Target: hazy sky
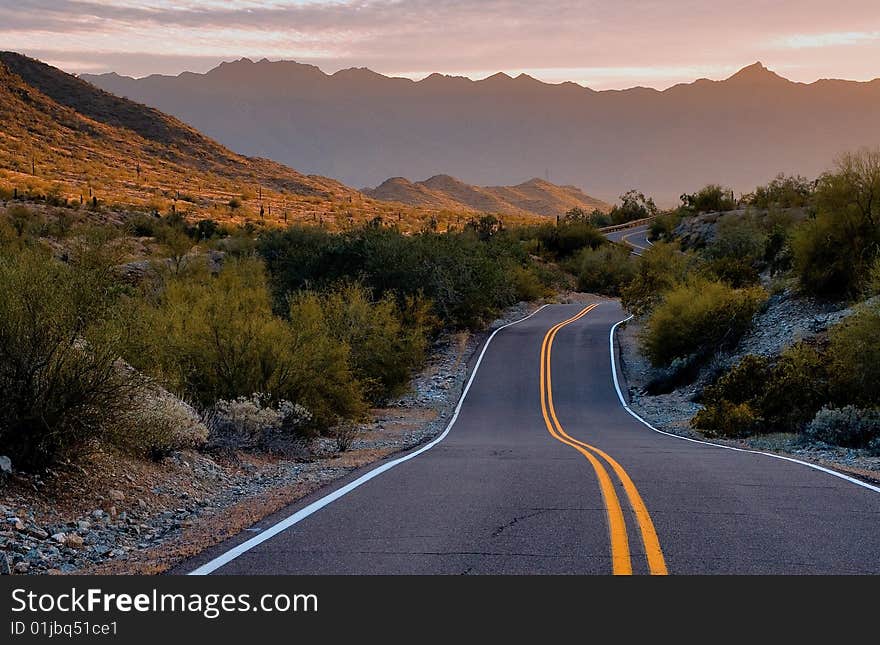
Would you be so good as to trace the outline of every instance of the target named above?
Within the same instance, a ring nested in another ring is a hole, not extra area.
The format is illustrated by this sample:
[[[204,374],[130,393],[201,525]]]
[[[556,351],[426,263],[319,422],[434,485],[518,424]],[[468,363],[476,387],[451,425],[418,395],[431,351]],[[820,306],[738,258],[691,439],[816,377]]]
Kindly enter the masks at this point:
[[[435,71],[481,78],[495,72],[526,73],[550,82],[570,80],[598,89],[643,85],[660,88],[701,77],[721,78],[757,60],[786,77],[803,82],[830,77],[864,80],[880,77],[880,0],[714,0],[299,0],[0,0],[0,48],[24,52],[74,73],[114,71],[135,76],[209,70],[221,61],[242,57],[296,60],[316,64],[326,72],[361,65],[382,73],[420,78]]]

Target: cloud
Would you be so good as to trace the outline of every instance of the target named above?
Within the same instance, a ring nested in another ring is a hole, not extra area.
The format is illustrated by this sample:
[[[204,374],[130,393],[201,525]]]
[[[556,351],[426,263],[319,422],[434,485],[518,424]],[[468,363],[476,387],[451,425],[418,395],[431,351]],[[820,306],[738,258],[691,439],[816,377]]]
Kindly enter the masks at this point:
[[[851,31],[849,32],[836,32],[812,34],[796,34],[779,39],[778,44],[784,47],[795,49],[833,47],[839,46],[860,45],[870,43],[874,41],[880,41],[880,31]]]
[[[206,64],[240,57],[290,59],[315,64],[330,72],[349,66],[366,66],[386,74],[426,75],[435,71],[476,76],[490,70],[534,70],[537,77],[549,80],[570,79],[606,87],[645,83],[656,86],[724,72],[759,59],[780,69],[800,69],[826,75],[871,76],[870,56],[854,61],[809,53],[818,46],[802,45],[818,25],[836,37],[822,47],[824,53],[847,47],[854,34],[876,34],[864,25],[880,25],[880,4],[875,0],[840,0],[830,7],[825,0],[800,0],[796,12],[786,3],[751,0],[721,4],[707,12],[702,0],[558,0],[551,2],[522,0],[18,0],[0,6],[0,41],[3,47],[40,55],[72,71],[112,70],[135,75],[157,72],[204,71]],[[858,44],[876,48],[880,61],[880,44],[863,38]]]

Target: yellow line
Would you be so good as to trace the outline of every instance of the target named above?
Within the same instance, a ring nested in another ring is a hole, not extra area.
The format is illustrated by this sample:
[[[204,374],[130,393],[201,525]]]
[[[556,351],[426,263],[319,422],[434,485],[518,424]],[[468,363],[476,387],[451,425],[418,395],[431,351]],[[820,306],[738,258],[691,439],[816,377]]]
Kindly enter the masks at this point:
[[[551,334],[564,325],[573,322],[591,311],[597,304],[584,309],[576,316],[556,325],[546,334],[542,345],[540,377],[541,403],[542,413],[549,433],[560,442],[574,448],[590,461],[598,478],[607,514],[612,555],[612,570],[615,575],[632,575],[632,568],[625,522],[619,500],[610,477],[601,463],[592,453],[558,433],[548,414],[548,403],[552,407],[552,397],[549,380],[549,364],[545,358],[548,354],[549,344],[552,340]],[[545,385],[547,385],[545,401]]]
[[[610,483],[607,473],[601,465],[597,468],[595,457],[583,449],[597,453],[610,465],[621,482],[634,512],[640,531],[651,575],[664,575],[668,573],[657,534],[649,513],[635,485],[622,466],[609,455],[600,449],[572,437],[565,432],[556,415],[552,397],[551,354],[553,340],[561,328],[580,319],[598,305],[593,305],[586,308],[573,317],[556,325],[546,333],[542,347],[541,380],[542,410],[549,429],[555,438],[577,449],[591,461],[602,485],[603,476]],[[615,557],[615,542],[622,538],[625,542],[626,566],[620,564],[620,573],[631,573],[628,544],[625,525],[617,497],[612,484],[610,495],[603,484],[602,489],[603,497],[606,501],[612,545],[612,559],[615,564],[614,572],[618,574],[618,563]],[[546,413],[547,407],[544,400],[545,381],[547,400],[552,421],[557,433],[553,432]],[[623,548],[618,544],[616,549],[618,557],[622,558]]]

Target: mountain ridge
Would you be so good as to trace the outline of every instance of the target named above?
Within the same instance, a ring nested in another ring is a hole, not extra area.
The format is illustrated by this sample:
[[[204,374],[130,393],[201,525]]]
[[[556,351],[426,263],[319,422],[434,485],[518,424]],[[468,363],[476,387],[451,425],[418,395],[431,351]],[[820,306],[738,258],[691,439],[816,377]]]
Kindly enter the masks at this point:
[[[361,189],[363,193],[375,199],[431,208],[481,213],[520,214],[535,214],[547,217],[560,215],[575,207],[590,211],[597,209],[606,213],[611,208],[610,204],[592,197],[575,186],[560,186],[538,178],[533,178],[513,186],[472,186],[449,174],[438,174],[424,180],[413,182],[403,177],[391,177],[374,188]]]
[[[12,52],[0,52],[0,148],[0,189],[9,193],[83,203],[94,196],[96,205],[179,213],[222,220],[260,219],[267,223],[301,219],[311,222],[326,219],[331,223],[338,217],[364,219],[397,213],[392,206],[365,198],[361,193],[335,180],[302,173],[271,160],[237,154],[184,123],[155,109],[114,95],[37,60]]]
[[[515,177],[553,176],[559,183],[589,187],[591,195],[608,202],[632,187],[654,195],[661,203],[675,203],[679,195],[709,183],[725,183],[738,192],[747,192],[781,172],[817,176],[838,153],[865,145],[880,145],[880,79],[866,82],[822,79],[809,83],[792,82],[756,62],[721,80],[700,79],[661,90],[642,88],[596,91],[570,82],[551,84],[526,76],[512,77],[501,73],[479,80],[433,73],[418,81],[362,71],[327,74],[317,68],[294,62],[254,62],[247,59],[221,65],[206,74],[149,77],[138,80],[107,76],[81,76],[104,89],[155,106],[191,124],[240,153],[271,158],[312,173],[338,178],[348,185],[375,186],[394,176],[430,177],[448,171],[471,185],[498,186]],[[221,67],[239,80],[231,83],[216,72]]]

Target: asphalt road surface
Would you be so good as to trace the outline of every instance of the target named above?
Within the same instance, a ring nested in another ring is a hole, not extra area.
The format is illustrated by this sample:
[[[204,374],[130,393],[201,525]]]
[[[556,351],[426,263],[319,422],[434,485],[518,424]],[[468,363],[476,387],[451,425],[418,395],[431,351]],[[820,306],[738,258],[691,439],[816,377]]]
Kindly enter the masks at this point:
[[[640,255],[651,246],[654,245],[648,240],[649,226],[644,225],[627,229],[623,229],[607,233],[606,237],[610,240],[617,242],[621,242],[631,247],[634,255]]]
[[[443,439],[402,463],[375,465],[309,497],[186,563],[177,572],[236,574],[549,574],[880,573],[880,493],[807,466],[753,453],[730,450],[660,434],[640,423],[623,408],[613,385],[609,343],[611,326],[626,316],[616,301],[603,300],[594,307],[555,304],[496,334],[487,347],[453,426]]]

